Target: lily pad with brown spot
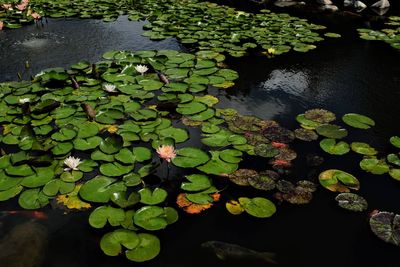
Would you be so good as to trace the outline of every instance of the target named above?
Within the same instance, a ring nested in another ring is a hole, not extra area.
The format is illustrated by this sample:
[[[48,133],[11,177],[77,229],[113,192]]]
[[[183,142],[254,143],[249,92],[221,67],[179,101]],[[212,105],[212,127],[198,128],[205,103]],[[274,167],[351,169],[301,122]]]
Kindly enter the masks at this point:
[[[234,172],[228,175],[228,177],[230,180],[232,182],[238,185],[243,186],[250,186],[249,179],[255,178],[256,180],[258,176],[258,172],[254,170],[250,169],[239,169]]]
[[[390,212],[382,211],[372,215],[369,221],[372,232],[383,241],[393,244],[400,247],[400,215]]]
[[[327,110],[323,109],[312,109],[305,112],[304,115],[306,119],[314,121],[320,123],[328,123],[334,121],[336,118],[335,114]]]
[[[322,186],[331,191],[344,193],[345,192],[350,192],[350,189],[355,190],[359,190],[360,186],[360,184],[356,177],[346,172],[339,170],[335,169],[331,169],[323,172],[319,174],[319,180]]]
[[[313,141],[318,139],[318,134],[314,131],[309,129],[299,128],[294,131],[294,133],[296,138],[303,141],[309,141],[307,142]]]
[[[280,126],[274,126],[264,129],[263,132],[264,136],[270,140],[271,141],[283,143],[289,143],[294,140],[295,136],[293,132],[287,129]]]

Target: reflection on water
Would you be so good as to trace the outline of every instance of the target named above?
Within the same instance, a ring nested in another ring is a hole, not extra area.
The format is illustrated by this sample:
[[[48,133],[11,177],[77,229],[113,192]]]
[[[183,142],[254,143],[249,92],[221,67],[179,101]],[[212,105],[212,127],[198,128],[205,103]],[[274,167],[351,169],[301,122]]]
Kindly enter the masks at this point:
[[[306,73],[302,71],[289,70],[281,69],[276,69],[271,72],[268,79],[261,85],[266,91],[281,90],[287,93],[296,95],[303,96],[306,91],[309,87],[309,81],[308,77]]]
[[[67,67],[82,60],[86,60],[92,62],[96,62],[100,60],[103,53],[110,50],[136,50],[169,49],[182,50],[176,39],[170,39],[154,42],[145,37],[141,36],[143,32],[142,26],[148,22],[134,22],[128,21],[127,16],[122,16],[115,22],[107,23],[97,20],[61,19],[49,19],[49,23],[42,25],[31,25],[25,26],[19,29],[0,31],[0,81],[5,81],[16,80],[18,72],[22,74],[24,78],[28,78],[44,69],[54,67]],[[25,62],[28,61],[30,66],[29,70],[25,70]]]

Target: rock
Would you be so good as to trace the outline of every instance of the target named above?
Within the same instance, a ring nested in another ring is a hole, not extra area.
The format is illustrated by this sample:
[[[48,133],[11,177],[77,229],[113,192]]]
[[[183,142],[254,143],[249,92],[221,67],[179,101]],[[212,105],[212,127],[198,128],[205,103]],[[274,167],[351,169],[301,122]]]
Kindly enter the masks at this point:
[[[353,6],[354,2],[353,0],[344,0],[344,6],[346,7]]]
[[[337,6],[333,5],[323,5],[319,8],[323,11],[326,11],[335,12],[339,10]]]
[[[364,2],[359,1],[355,1],[354,5],[354,9],[355,8],[357,12],[361,12],[366,8],[367,8],[366,4],[362,3]]]
[[[40,267],[47,248],[48,236],[47,230],[40,224],[31,221],[20,224],[14,227],[5,237],[0,240],[0,265],[10,267]]]
[[[291,0],[276,0],[278,1],[274,2],[274,5],[278,7],[288,7],[298,5],[302,5],[306,3],[302,2],[299,2]]]
[[[381,9],[385,9],[390,7],[390,3],[389,0],[381,0],[377,2],[370,6],[373,8]]]
[[[317,3],[323,5],[333,5],[333,2],[330,0],[317,0]]]

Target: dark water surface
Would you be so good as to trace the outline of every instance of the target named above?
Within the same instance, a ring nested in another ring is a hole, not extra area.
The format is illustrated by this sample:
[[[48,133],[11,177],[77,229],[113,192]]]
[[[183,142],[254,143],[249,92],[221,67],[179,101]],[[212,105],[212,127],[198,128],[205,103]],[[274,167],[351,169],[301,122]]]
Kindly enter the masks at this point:
[[[78,213],[65,216],[58,211],[48,210],[49,220],[42,222],[48,227],[50,235],[49,248],[45,255],[44,267],[83,267],[90,266],[103,267],[147,266],[151,267],[206,266],[269,266],[264,263],[248,261],[221,261],[199,247],[203,241],[218,240],[237,244],[261,251],[273,251],[277,253],[279,266],[329,266],[396,267],[400,266],[399,248],[385,243],[374,236],[369,228],[367,213],[352,213],[338,207],[334,199],[335,195],[322,188],[317,191],[311,204],[302,206],[280,205],[276,214],[271,219],[257,219],[246,215],[236,216],[230,215],[225,209],[224,204],[227,200],[241,196],[264,196],[271,199],[270,194],[244,189],[233,185],[222,193],[223,200],[210,210],[198,216],[190,216],[180,212],[180,221],[157,233],[161,240],[162,252],[155,260],[145,264],[131,263],[123,257],[108,257],[103,254],[98,245],[102,231],[91,228],[87,222],[88,213]],[[384,43],[363,41],[343,30],[344,38],[321,43],[316,50],[306,53],[292,53],[271,59],[259,56],[228,60],[229,67],[238,71],[240,76],[236,86],[226,91],[211,91],[221,98],[220,107],[233,107],[243,114],[255,115],[265,119],[275,119],[291,129],[298,127],[294,117],[307,109],[319,107],[331,110],[339,117],[348,112],[354,112],[372,116],[378,125],[367,131],[348,128],[350,133],[346,140],[367,142],[386,154],[393,151],[388,142],[389,137],[400,132],[398,121],[400,113],[400,53]],[[181,49],[180,45],[172,39],[159,42],[152,42],[140,36],[142,23],[132,23],[123,18],[116,23],[106,24],[98,21],[78,20],[52,20],[42,30],[31,26],[13,31],[0,32],[0,81],[16,79],[15,73],[22,70],[24,60],[30,60],[34,74],[44,68],[59,66],[66,67],[82,59],[91,61],[98,60],[103,52],[112,49]],[[324,169],[335,168],[350,172],[360,179],[361,185],[360,194],[369,201],[369,211],[376,209],[400,213],[400,183],[387,175],[377,176],[362,172],[358,166],[361,156],[352,153],[341,157],[329,156],[321,151],[317,143],[299,143],[293,145],[300,155],[295,161],[294,172],[286,178],[294,181],[307,178],[314,178]],[[317,152],[325,157],[325,164],[314,170],[306,167],[305,154],[309,152]],[[261,169],[268,169],[267,162],[249,160],[243,165]],[[0,203],[3,210],[15,208],[15,203]],[[45,39],[45,43],[37,47],[41,39]],[[34,45],[29,41],[39,39]],[[3,228],[11,227],[4,222]],[[42,33],[45,37],[34,37]]]

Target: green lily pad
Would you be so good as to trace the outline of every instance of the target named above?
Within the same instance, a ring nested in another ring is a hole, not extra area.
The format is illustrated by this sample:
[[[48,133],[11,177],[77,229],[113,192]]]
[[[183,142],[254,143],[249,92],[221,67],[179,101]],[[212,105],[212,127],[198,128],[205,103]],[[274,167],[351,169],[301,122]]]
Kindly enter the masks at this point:
[[[205,163],[210,159],[209,155],[201,149],[193,147],[186,147],[176,151],[176,157],[172,159],[172,162],[175,166],[185,168],[191,168],[196,167]]]
[[[210,160],[205,164],[201,166],[198,166],[197,169],[208,174],[220,175],[223,174],[229,174],[237,170],[238,168],[238,164],[234,163],[229,163],[221,159],[221,151],[210,151],[210,152],[212,156]]]
[[[84,200],[94,202],[102,203],[106,203],[110,200],[112,193],[117,192],[126,191],[126,187],[123,182],[115,179],[103,176],[97,176],[83,184],[79,192],[79,194]]]
[[[163,208],[155,206],[145,206],[136,211],[136,212],[134,216],[134,223],[139,226],[147,230],[151,231],[164,229],[168,224],[168,223],[166,219],[165,213]]]
[[[161,188],[155,188],[152,192],[152,190],[148,188],[144,188],[138,191],[138,192],[140,195],[140,202],[149,205],[156,205],[160,203],[164,202],[168,195],[167,191]]]
[[[369,145],[365,143],[359,142],[352,142],[351,145],[351,149],[355,152],[359,154],[370,156],[376,155],[377,153],[377,152],[374,148]]]
[[[384,158],[380,160],[376,158],[364,158],[360,163],[360,165],[361,169],[362,169],[373,174],[380,175],[389,172],[390,167],[389,166],[386,162]]]
[[[334,139],[324,138],[320,143],[320,147],[326,152],[330,154],[337,155],[343,155],[349,152],[350,151],[350,147],[346,142],[342,141],[340,141],[336,143],[336,140]]]
[[[400,137],[398,136],[392,136],[390,139],[390,143],[394,146],[398,148],[400,148]]]
[[[208,177],[208,176],[201,174],[191,174],[193,175],[189,175],[185,176],[188,181],[189,179],[189,182],[183,182],[181,185],[181,189],[188,191],[199,191],[207,189],[211,187],[212,185],[211,181]]]
[[[255,217],[262,218],[267,218],[272,216],[276,211],[276,207],[273,202],[265,198],[258,197],[251,199],[244,197],[239,198],[239,200],[240,204],[247,213]]]
[[[340,170],[334,169],[330,169],[320,173],[319,178],[320,184],[327,189],[334,192],[346,193],[350,192],[350,189],[357,190],[359,190],[360,186],[360,184],[358,180],[352,175],[346,172]]]
[[[100,150],[105,153],[108,154],[113,154],[117,152],[122,148],[123,142],[122,138],[120,136],[114,135],[109,137],[108,137],[100,143]]]
[[[160,243],[159,239],[155,236],[150,234],[145,233],[141,233],[139,234],[138,234],[140,242],[138,246],[131,250],[126,251],[126,257],[130,260],[136,262],[141,262],[148,261],[154,258],[159,254],[160,250]]]
[[[18,202],[21,207],[25,209],[31,209],[29,210],[38,209],[45,206],[49,203],[49,198],[45,195],[42,193],[40,189],[28,189],[30,190],[23,191],[20,196]]]
[[[107,222],[112,226],[119,226],[125,219],[125,214],[123,210],[118,208],[116,208],[109,206],[101,206],[97,208],[90,214],[89,219],[89,223],[92,227],[97,228],[104,228],[107,223]]]
[[[140,238],[135,232],[128,230],[123,229],[119,229],[112,232],[105,234],[102,238],[100,242],[100,246],[104,253],[109,256],[116,256],[121,254],[123,247],[127,249],[133,249],[140,244]]]
[[[340,126],[329,124],[322,124],[316,128],[316,130],[318,134],[328,138],[337,139],[341,139],[347,136],[348,133],[346,129],[341,128]]]
[[[375,122],[373,120],[366,116],[358,114],[352,113],[348,113],[350,114],[345,114],[342,118],[343,121],[347,124],[355,128],[364,129],[368,129],[373,126],[375,126]]]
[[[127,165],[123,165],[117,162],[112,162],[108,163],[105,163],[100,166],[100,172],[104,175],[112,177],[116,177],[124,175],[128,173],[134,169],[134,165],[133,164],[126,166]]]

